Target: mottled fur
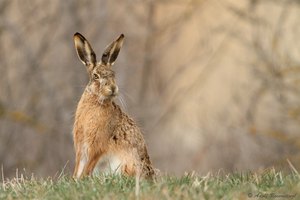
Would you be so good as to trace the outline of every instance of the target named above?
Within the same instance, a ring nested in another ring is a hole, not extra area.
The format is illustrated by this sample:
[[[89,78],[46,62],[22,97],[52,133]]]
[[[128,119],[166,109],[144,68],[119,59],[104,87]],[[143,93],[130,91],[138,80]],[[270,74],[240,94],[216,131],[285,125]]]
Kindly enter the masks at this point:
[[[122,45],[124,36],[122,35],[107,47],[102,56],[101,62],[97,63],[95,54],[87,40],[81,34],[77,33],[74,36],[75,46],[80,59],[86,66],[90,79],[89,83],[86,88],[79,102],[77,107],[73,132],[74,136],[74,143],[76,154],[76,163],[74,173],[74,177],[80,177],[90,175],[93,171],[100,158],[106,155],[113,155],[121,160],[120,170],[122,174],[131,176],[140,175],[149,178],[153,178],[154,172],[141,131],[133,120],[127,116],[113,100],[119,91],[115,81],[115,75],[111,67],[116,59]]]

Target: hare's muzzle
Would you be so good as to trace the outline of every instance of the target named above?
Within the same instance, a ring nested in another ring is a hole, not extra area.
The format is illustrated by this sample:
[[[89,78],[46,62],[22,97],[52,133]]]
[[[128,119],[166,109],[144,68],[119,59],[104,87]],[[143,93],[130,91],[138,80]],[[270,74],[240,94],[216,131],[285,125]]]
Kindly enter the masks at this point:
[[[114,97],[118,95],[118,87],[115,85],[109,85],[111,86],[107,86],[103,88],[103,90],[102,94],[107,97],[110,98],[110,97]]]
[[[110,89],[111,91],[110,97],[111,96],[117,96],[118,94],[118,87],[116,85],[112,85]]]

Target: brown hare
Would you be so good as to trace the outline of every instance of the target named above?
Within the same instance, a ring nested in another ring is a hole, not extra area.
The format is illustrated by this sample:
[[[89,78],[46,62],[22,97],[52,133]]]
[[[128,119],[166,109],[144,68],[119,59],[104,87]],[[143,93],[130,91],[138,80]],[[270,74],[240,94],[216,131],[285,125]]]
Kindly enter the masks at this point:
[[[92,174],[98,161],[107,157],[113,157],[118,159],[119,163],[118,169],[124,175],[132,176],[139,175],[148,178],[153,178],[154,174],[154,169],[149,157],[144,139],[140,130],[134,121],[124,113],[118,105],[114,102],[114,98],[118,93],[118,88],[115,79],[115,74],[112,67],[118,55],[124,39],[123,33],[105,49],[100,62],[97,62],[96,55],[88,41],[79,33],[75,33],[74,36],[75,47],[79,58],[86,67],[89,77],[89,82],[84,91],[78,104],[76,112],[73,132],[76,155],[76,161],[74,173],[74,177],[78,178]]]

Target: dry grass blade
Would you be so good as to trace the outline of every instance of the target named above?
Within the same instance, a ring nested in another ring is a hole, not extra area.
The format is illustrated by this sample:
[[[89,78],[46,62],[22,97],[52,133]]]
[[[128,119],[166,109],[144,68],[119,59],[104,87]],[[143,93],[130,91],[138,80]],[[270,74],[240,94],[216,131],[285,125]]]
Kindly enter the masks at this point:
[[[3,166],[2,164],[1,169],[2,182],[2,186],[5,192],[5,182],[4,173]]]
[[[67,161],[62,170],[58,177],[59,180],[64,174],[65,169],[69,162],[70,161]]]
[[[140,174],[141,172],[139,168],[138,168],[135,179],[135,198],[138,200],[139,200],[140,190]]]
[[[288,158],[287,161],[290,167],[295,174],[299,177],[300,177],[299,173],[294,166],[290,161]]]

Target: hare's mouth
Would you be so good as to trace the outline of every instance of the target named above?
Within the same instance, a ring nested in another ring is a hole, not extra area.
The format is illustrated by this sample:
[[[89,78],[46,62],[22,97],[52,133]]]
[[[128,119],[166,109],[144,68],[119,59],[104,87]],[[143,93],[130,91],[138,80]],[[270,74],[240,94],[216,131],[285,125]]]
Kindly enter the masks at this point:
[[[119,94],[115,92],[111,94],[110,97],[113,98],[117,96]]]
[[[118,94],[116,93],[112,93],[108,95],[100,95],[98,99],[99,103],[104,104],[105,102],[109,102],[109,101],[114,99]]]
[[[117,93],[113,92],[115,93],[111,93],[103,95],[103,98],[108,99],[110,99],[115,97],[119,94]]]

